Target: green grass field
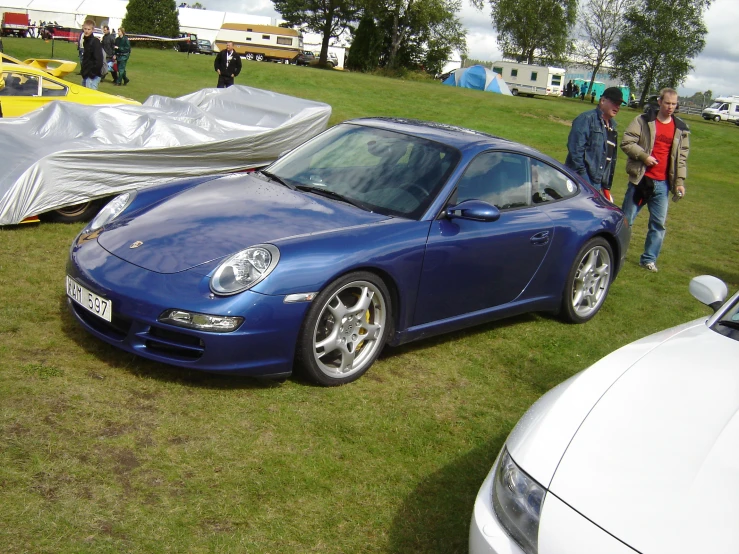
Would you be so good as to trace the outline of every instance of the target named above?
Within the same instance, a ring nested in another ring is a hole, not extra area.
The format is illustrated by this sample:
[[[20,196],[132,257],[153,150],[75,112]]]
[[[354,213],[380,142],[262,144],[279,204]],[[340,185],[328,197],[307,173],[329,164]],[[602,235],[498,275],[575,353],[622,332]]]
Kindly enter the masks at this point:
[[[66,311],[64,279],[69,246],[81,225],[49,224],[0,228],[0,507],[0,544],[4,553],[157,552],[341,553],[374,552],[446,554],[466,551],[468,528],[475,495],[508,433],[530,404],[547,390],[622,345],[653,332],[711,312],[688,295],[688,282],[698,274],[713,274],[727,281],[732,292],[739,287],[736,154],[739,149],[739,127],[687,117],[693,133],[686,198],[671,206],[659,274],[651,274],[637,267],[646,229],[647,213],[638,218],[627,262],[598,317],[584,326],[566,325],[546,315],[528,315],[385,351],[378,363],[358,383],[325,390],[293,378],[282,384],[207,375],[148,362],[117,350],[85,334]],[[332,123],[359,116],[403,116],[462,125],[529,144],[563,161],[570,120],[591,105],[562,98],[516,98],[446,87],[431,81],[403,81],[351,73],[246,61],[237,83],[325,102],[333,107]],[[151,94],[177,96],[217,84],[211,57],[135,48],[129,64],[130,85],[118,89],[104,81],[101,90],[143,100]],[[32,39],[5,39],[5,52],[16,57],[51,57],[51,44]],[[622,200],[626,181],[621,155],[613,196]],[[55,44],[55,58],[77,59],[73,44]],[[622,131],[638,112],[624,108],[617,118]]]

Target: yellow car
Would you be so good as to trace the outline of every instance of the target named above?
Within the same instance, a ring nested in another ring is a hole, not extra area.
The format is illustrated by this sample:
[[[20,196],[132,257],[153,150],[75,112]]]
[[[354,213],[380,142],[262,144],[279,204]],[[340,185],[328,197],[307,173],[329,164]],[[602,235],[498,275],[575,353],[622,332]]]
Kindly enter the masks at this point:
[[[140,105],[135,100],[86,88],[81,85],[75,84],[54,76],[40,68],[18,63],[11,63],[0,61],[0,107],[3,117],[15,117],[24,115],[55,100],[91,105],[130,104]]]

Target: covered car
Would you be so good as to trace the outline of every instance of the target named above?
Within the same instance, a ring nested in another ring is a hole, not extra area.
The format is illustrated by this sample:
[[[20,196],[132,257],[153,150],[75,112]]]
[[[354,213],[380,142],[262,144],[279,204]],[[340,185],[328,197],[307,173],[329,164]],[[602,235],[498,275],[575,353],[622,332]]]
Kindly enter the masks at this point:
[[[243,86],[235,86],[225,89],[206,89],[178,98],[151,96],[144,105],[88,106],[56,102],[21,118],[0,120],[0,141],[5,145],[0,154],[0,225],[17,224],[27,217],[47,213],[52,220],[75,221],[89,219],[100,206],[94,201],[126,191],[166,182],[176,178],[240,171],[268,163],[326,128],[332,110],[329,105]]]
[[[248,174],[202,177],[126,193],[111,201],[73,242],[67,269],[67,292],[71,313],[88,332],[115,347],[162,363],[210,372],[277,378],[289,376],[294,366],[320,385],[340,385],[357,379],[371,367],[386,343],[396,345],[532,310],[559,313],[567,322],[586,323],[598,313],[625,258],[630,232],[621,210],[558,162],[526,146],[475,131],[427,122],[373,118],[343,122],[301,145],[266,168]]]

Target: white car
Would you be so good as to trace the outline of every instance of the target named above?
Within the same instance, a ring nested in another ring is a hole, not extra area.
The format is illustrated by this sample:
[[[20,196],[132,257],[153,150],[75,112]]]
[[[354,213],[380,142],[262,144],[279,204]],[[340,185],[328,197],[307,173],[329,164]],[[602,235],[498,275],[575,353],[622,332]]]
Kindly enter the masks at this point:
[[[621,348],[548,392],[530,408],[514,429],[477,495],[470,530],[470,553],[543,554],[715,554],[739,552],[739,292],[722,306],[728,292],[726,285],[715,277],[701,276],[690,281],[691,294],[717,311],[711,317],[703,318],[657,333]]]

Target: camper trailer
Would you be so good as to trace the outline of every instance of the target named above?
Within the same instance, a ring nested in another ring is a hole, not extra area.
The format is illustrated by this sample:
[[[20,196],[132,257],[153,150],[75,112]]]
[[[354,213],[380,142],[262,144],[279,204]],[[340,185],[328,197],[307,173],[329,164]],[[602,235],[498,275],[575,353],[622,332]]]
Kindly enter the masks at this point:
[[[299,30],[267,25],[224,23],[216,36],[215,42],[219,50],[225,50],[227,41],[233,42],[235,51],[247,60],[264,61],[274,61],[287,64],[293,62],[298,55],[303,49],[303,40]]]
[[[508,61],[495,61],[492,70],[502,76],[513,95],[561,95],[565,84],[565,69],[556,67],[533,65]]]
[[[739,121],[739,96],[732,96],[728,97],[720,97],[716,98],[711,106],[704,109],[701,115],[705,120],[724,121]]]

